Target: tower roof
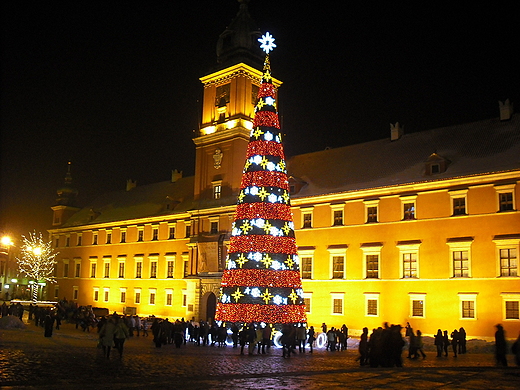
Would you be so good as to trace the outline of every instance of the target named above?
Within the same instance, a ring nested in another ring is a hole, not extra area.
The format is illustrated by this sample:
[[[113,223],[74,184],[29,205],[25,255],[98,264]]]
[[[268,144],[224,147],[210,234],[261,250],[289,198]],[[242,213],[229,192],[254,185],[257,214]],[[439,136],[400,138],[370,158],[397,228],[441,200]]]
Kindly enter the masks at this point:
[[[75,200],[78,193],[78,190],[72,186],[71,166],[71,162],[68,162],[67,172],[65,178],[63,186],[57,189],[57,194],[58,196],[55,202],[59,205],[63,205],[74,206]]]
[[[256,68],[262,67],[263,59],[263,54],[258,45],[258,39],[261,35],[256,23],[251,17],[248,10],[248,6],[249,0],[238,0],[240,4],[239,11],[228,27],[220,35],[217,44],[217,61],[221,67],[229,66],[241,62],[245,63]]]

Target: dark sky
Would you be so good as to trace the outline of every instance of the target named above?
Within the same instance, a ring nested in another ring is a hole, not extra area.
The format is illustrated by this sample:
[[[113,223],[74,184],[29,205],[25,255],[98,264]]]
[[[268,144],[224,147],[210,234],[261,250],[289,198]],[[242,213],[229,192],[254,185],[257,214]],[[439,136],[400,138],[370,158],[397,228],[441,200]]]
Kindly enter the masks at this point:
[[[198,78],[209,73],[216,64],[215,48],[218,37],[239,10],[237,0],[165,1],[81,1],[12,2],[2,5],[2,35],[0,232],[24,234],[34,229],[43,230],[49,227],[57,189],[63,182],[68,160],[72,161],[72,173],[82,206],[101,193],[125,188],[126,179],[136,179],[140,185],[169,179],[172,168],[183,170],[185,175],[193,175],[194,157],[193,131],[198,127],[202,86]],[[498,101],[508,98],[520,105],[520,64],[517,59],[519,40],[516,17],[506,3],[474,7],[476,3],[441,5],[416,1],[405,6],[389,2],[376,6],[374,2],[313,2],[311,7],[300,2],[252,0],[248,9],[262,32],[271,31],[278,46],[271,56],[272,74],[284,82],[279,94],[279,112],[286,135],[285,146],[287,156],[381,138],[389,136],[389,123],[401,122],[407,133],[498,116]]]

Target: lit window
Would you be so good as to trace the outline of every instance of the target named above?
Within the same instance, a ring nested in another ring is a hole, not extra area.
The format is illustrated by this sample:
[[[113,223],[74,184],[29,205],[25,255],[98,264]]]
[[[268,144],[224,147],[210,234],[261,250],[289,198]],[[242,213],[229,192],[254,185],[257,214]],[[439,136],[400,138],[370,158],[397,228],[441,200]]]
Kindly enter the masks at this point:
[[[500,276],[518,276],[518,267],[517,248],[509,248],[507,249],[500,249],[499,254],[500,252]]]
[[[221,184],[213,184],[213,199],[220,199],[221,197],[222,188]]]
[[[409,294],[410,298],[410,315],[411,317],[415,317],[424,318],[425,316],[425,304],[426,294]]]
[[[409,196],[404,196],[400,198],[401,202],[402,210],[402,220],[412,220],[416,219],[416,201],[417,195],[413,195]]]
[[[462,238],[454,238],[448,240],[447,244],[450,248],[451,264],[451,273],[452,277],[457,278],[464,277],[462,278],[471,277],[471,246],[473,238],[471,237],[464,237]]]
[[[403,260],[403,278],[417,278],[417,254],[415,253],[404,253],[402,254]]]
[[[370,201],[364,201],[365,207],[365,219],[366,223],[377,223],[378,221],[378,208],[379,200],[372,200]]]
[[[367,254],[365,260],[366,258],[366,278],[379,278],[379,255],[375,254]]]
[[[333,256],[332,261],[332,270],[333,268],[332,277],[334,279],[343,279],[345,276],[345,260],[344,256]]]

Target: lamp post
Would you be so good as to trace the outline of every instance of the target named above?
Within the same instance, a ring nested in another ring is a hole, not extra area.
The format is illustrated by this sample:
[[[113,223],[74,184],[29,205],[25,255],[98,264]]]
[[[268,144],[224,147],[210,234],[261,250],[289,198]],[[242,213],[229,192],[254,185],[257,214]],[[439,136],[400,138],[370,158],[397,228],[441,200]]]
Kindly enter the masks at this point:
[[[6,289],[5,296],[6,301],[9,297],[9,292],[10,284],[8,283],[9,271],[9,264],[11,251],[10,249],[14,244],[10,236],[4,234],[0,240],[1,251],[5,258],[5,262],[0,259],[0,268],[2,279],[2,284],[4,289]]]

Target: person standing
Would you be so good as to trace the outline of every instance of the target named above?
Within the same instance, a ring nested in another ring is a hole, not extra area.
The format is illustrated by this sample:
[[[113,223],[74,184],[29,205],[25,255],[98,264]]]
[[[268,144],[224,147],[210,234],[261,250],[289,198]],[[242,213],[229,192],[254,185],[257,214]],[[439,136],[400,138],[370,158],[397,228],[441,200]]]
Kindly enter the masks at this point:
[[[515,358],[515,362],[517,366],[520,366],[520,333],[519,335],[512,347],[512,353],[513,353]]]
[[[505,337],[505,332],[501,324],[496,325],[497,330],[495,333],[495,357],[498,364],[507,367],[507,360],[506,356],[507,352],[507,343]]]
[[[297,344],[299,349],[299,353],[305,353],[305,346],[307,337],[306,336],[306,329],[304,324],[298,324],[298,326],[296,330],[296,334]]]
[[[114,345],[119,353],[119,357],[122,358],[123,352],[123,348],[125,340],[130,336],[129,330],[123,319],[116,315],[114,319],[115,320],[114,341]]]
[[[448,350],[450,343],[448,335],[448,331],[446,330],[444,330],[443,335],[443,344],[444,356],[447,357],[448,355]]]
[[[457,357],[458,342],[459,340],[458,330],[456,328],[451,334],[451,338],[452,338],[451,342],[452,348],[454,355],[454,357]]]
[[[435,345],[437,350],[437,354],[436,357],[441,357],[442,355],[444,340],[443,342],[443,337],[441,329],[438,329],[437,333],[434,338],[434,345]]]
[[[53,328],[54,322],[54,317],[52,313],[49,308],[46,313],[44,319],[44,336],[47,337],[52,337]]]
[[[360,363],[360,366],[365,366],[369,361],[369,351],[368,332],[368,328],[364,326],[363,331],[363,332],[360,338],[359,347],[359,351],[360,355],[359,359]]]
[[[313,353],[313,346],[315,339],[315,331],[313,326],[312,325],[309,329],[308,334],[308,343],[310,347],[310,353]]]

